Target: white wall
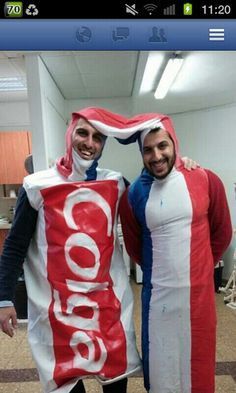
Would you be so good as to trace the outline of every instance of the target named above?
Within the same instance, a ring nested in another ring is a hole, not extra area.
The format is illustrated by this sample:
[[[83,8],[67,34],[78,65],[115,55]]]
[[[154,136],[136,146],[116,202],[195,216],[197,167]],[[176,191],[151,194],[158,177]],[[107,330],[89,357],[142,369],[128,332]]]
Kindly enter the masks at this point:
[[[113,169],[121,172],[130,182],[134,180],[140,173],[142,166],[142,162],[141,155],[138,148],[138,144],[134,143],[126,146],[119,144],[115,139],[109,139],[106,143],[102,157],[100,160],[100,165],[101,167]]]
[[[64,138],[66,128],[65,107],[65,100],[55,83],[41,59],[39,59],[40,65],[40,82],[42,93],[42,98],[44,110],[45,122],[45,129],[47,152],[47,162],[49,166],[55,159],[64,154],[65,147]]]
[[[198,161],[201,166],[208,168],[218,174],[224,184],[230,209],[233,226],[236,227],[236,197],[234,189],[234,183],[236,183],[236,134],[235,130],[236,118],[236,104],[232,105],[224,106],[201,111],[189,112],[172,116],[177,134],[180,142],[181,151],[182,155],[186,155]],[[228,277],[233,267],[233,252],[236,245],[234,238],[225,256],[225,263],[224,276]]]
[[[31,127],[29,115],[29,108],[28,101],[18,101],[14,102],[1,102],[0,107],[0,120],[1,118],[0,127],[0,131],[15,131],[26,130],[30,131]]]
[[[65,114],[65,104],[64,99],[54,82],[52,78],[40,57],[36,54],[30,54],[26,56],[27,81],[29,101],[30,113],[32,128],[32,144],[34,167],[36,171],[47,168],[53,163],[56,158],[64,153],[64,137],[66,125]]]

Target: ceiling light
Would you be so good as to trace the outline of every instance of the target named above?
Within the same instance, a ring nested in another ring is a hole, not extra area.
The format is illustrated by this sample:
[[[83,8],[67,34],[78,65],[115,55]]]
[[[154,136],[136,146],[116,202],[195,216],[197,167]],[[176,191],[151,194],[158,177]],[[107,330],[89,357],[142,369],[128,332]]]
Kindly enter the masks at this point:
[[[160,68],[163,62],[164,57],[164,53],[154,52],[150,52],[148,57],[143,75],[142,81],[140,89],[140,95],[145,94],[150,92],[153,90],[156,78]]]
[[[178,73],[179,72],[183,62],[183,58],[176,56],[176,57],[169,59],[169,60],[165,68],[154,95],[155,99],[163,99],[166,95],[169,89],[176,77]]]
[[[18,91],[27,90],[26,83],[26,78],[20,77],[5,77],[1,78],[0,79],[0,91]]]

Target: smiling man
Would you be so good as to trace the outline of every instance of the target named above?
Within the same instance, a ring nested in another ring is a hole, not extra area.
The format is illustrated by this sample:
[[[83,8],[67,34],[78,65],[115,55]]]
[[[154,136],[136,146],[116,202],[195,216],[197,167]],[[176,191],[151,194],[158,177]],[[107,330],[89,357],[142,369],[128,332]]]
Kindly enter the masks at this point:
[[[72,135],[72,146],[75,152],[77,152],[79,156],[83,159],[88,160],[93,160],[98,159],[101,154],[102,149],[105,142],[105,136],[98,131],[93,127],[84,119],[79,119],[75,128]]]
[[[230,243],[232,236],[232,228],[228,206],[223,185],[220,179],[211,171],[201,168],[189,172],[184,167],[179,155],[177,138],[170,117],[160,114],[143,114],[143,119],[152,117],[157,120],[154,125],[150,126],[136,134],[142,155],[144,167],[142,173],[122,198],[120,209],[124,238],[127,250],[133,260],[140,264],[143,272],[142,309],[142,347],[145,388],[151,393],[214,393],[215,352],[216,338],[216,322],[213,275],[215,266]]]
[[[174,144],[169,134],[165,130],[157,128],[149,132],[145,137],[143,143],[143,160],[144,164],[148,171],[154,175],[155,177],[160,179],[165,177],[169,174],[173,167],[176,159],[175,154]]]
[[[126,187],[122,175],[116,171],[98,168],[98,161],[102,153],[106,138],[110,133],[106,126],[113,114],[98,108],[87,108],[74,114],[66,134],[66,154],[57,161],[56,166],[47,170],[38,172],[26,177],[18,200],[14,221],[2,253],[0,267],[0,322],[3,332],[12,337],[17,324],[16,312],[12,302],[17,278],[23,263],[28,296],[29,343],[35,360],[44,392],[72,393],[85,393],[82,378],[93,375],[103,386],[103,393],[125,393],[127,389],[127,377],[141,369],[141,363],[136,347],[133,320],[133,299],[130,285],[118,240],[117,227],[117,212],[120,198]],[[96,127],[100,124],[100,132]]]

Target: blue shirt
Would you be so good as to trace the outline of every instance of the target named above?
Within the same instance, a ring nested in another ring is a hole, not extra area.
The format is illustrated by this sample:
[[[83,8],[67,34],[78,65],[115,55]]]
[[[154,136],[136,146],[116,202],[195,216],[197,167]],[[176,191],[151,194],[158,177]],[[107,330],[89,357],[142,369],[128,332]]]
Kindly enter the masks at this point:
[[[22,266],[25,259],[30,242],[35,230],[37,221],[38,213],[35,209],[33,209],[28,200],[27,195],[23,187],[20,190],[16,205],[16,209],[12,226],[4,243],[2,254],[0,260],[0,306],[4,306],[11,305],[13,299],[18,278],[22,270]]]

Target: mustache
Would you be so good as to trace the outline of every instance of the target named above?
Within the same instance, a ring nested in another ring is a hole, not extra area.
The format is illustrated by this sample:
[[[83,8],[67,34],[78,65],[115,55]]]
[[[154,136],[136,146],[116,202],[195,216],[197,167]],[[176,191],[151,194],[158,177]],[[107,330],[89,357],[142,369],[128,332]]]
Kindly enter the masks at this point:
[[[79,146],[77,147],[81,149],[79,150],[85,150],[93,153],[94,151],[95,150],[91,147],[86,146],[86,144],[83,144],[80,148]]]
[[[167,158],[163,158],[158,160],[156,159],[155,159],[151,161],[150,160],[150,164],[159,164],[163,163],[167,161]]]

